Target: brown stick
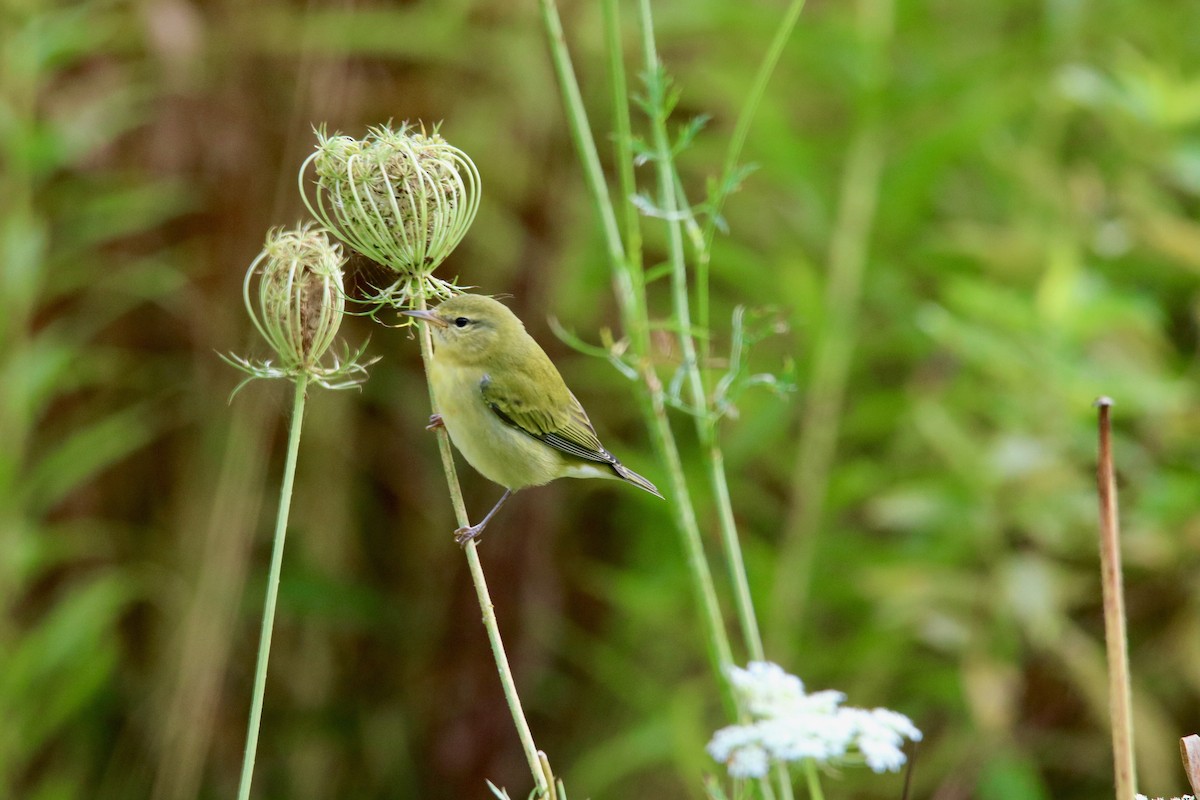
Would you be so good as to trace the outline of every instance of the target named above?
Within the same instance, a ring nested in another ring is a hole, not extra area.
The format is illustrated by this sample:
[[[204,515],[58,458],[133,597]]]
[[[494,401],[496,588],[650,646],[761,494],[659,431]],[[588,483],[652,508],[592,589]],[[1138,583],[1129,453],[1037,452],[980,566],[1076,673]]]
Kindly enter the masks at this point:
[[[1183,764],[1194,795],[1200,795],[1200,735],[1193,734],[1180,739],[1180,747]]]
[[[1109,397],[1101,397],[1096,402],[1099,420],[1099,456],[1097,474],[1100,520],[1100,556],[1110,696],[1110,720],[1112,728],[1116,793],[1117,800],[1134,800],[1136,783],[1133,747],[1131,699],[1126,627],[1119,542],[1119,526],[1111,438],[1110,410],[1113,402]]]

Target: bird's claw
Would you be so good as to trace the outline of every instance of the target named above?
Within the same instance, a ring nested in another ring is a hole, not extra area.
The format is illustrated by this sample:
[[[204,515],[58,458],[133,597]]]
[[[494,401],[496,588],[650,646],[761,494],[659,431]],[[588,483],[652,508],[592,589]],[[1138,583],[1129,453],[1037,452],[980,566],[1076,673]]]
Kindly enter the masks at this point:
[[[454,535],[455,542],[461,546],[465,547],[468,542],[475,540],[483,531],[485,524],[462,527],[455,530]]]
[[[434,431],[440,428],[445,428],[442,416],[439,414],[432,414],[429,419],[429,421],[425,429],[429,431]]]

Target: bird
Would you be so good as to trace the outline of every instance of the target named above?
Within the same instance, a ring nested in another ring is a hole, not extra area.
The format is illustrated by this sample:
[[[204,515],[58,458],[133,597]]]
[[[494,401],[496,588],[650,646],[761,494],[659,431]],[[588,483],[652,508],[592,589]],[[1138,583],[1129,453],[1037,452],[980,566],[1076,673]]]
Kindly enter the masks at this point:
[[[506,490],[480,523],[456,529],[455,539],[461,546],[478,537],[504,503],[519,489],[542,485],[562,477],[618,479],[663,498],[652,482],[625,466],[600,443],[589,417],[546,353],[528,333],[520,319],[505,304],[484,295],[464,294],[450,298],[431,310],[405,310],[400,312],[428,324],[435,348],[427,369],[438,412],[430,418],[430,430],[443,426],[458,451],[474,469]]]

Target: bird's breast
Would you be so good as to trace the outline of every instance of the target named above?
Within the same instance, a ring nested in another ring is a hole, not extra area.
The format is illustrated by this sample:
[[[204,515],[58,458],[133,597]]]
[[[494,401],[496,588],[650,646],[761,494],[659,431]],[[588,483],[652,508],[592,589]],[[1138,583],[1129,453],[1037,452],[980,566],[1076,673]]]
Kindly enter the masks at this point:
[[[443,422],[455,446],[471,466],[490,480],[511,489],[544,484],[563,475],[567,466],[563,457],[551,447],[504,422],[484,402],[481,391],[481,384],[487,376],[486,370],[479,367],[449,364],[435,358],[430,367],[430,378]]]

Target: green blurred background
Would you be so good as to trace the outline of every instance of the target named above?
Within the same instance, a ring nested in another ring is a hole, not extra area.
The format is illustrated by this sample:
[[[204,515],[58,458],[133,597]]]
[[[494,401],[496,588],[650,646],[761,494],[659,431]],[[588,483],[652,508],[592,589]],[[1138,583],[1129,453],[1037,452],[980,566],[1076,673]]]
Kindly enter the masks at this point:
[[[721,433],[768,653],[813,688],[841,688],[853,704],[900,709],[924,730],[913,798],[1100,798],[1112,791],[1094,502],[1094,397],[1114,396],[1141,790],[1155,795],[1186,790],[1175,740],[1200,728],[1200,412],[1196,381],[1200,269],[1200,5],[1190,2],[899,0],[890,42],[862,35],[887,6],[810,0],[746,144],[757,170],[731,200],[713,261],[717,321],[739,304],[776,309],[789,326],[754,348],[756,370],[796,363],[796,394],[749,393]],[[661,482],[627,382],[605,363],[573,352],[550,333],[550,317],[592,342],[617,319],[601,242],[567,132],[534,0],[452,0],[387,4],[4,0],[0,43],[0,797],[213,799],[233,796],[241,758],[289,393],[283,383],[255,383],[227,402],[238,377],[215,352],[264,356],[241,306],[240,283],[268,228],[303,220],[294,171],[312,148],[314,123],[357,135],[386,120],[444,121],[442,133],[476,160],[485,188],[479,219],[443,272],[509,300],[560,365],[610,447],[635,469]],[[302,446],[256,777],[256,796],[276,798],[486,798],[485,777],[523,797],[529,780],[492,663],[437,463],[415,340],[356,318],[342,330],[382,358],[362,392],[313,392]],[[664,503],[616,485],[566,481],[518,495],[482,543],[482,556],[534,734],[575,798],[700,798],[707,737],[724,722],[678,545]],[[683,89],[680,117],[710,112],[713,121],[680,163],[684,182],[698,197],[719,163],[744,93],[785,8],[781,1],[664,0],[654,4],[661,54]],[[560,9],[603,151],[610,126],[597,4],[575,0]],[[899,798],[901,778],[849,771],[825,781],[829,797]],[[500,490],[464,469],[468,508],[481,514]]]

